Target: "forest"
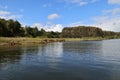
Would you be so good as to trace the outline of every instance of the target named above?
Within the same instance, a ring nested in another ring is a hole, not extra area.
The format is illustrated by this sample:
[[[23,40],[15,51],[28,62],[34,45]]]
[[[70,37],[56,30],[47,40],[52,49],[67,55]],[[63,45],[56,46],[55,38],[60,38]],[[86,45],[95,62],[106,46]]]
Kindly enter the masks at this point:
[[[59,32],[55,32],[51,31],[52,32],[46,32],[44,29],[38,30],[37,26],[31,27],[32,26],[28,26],[22,27],[23,26],[19,23],[21,22],[19,22],[16,20],[17,21],[10,19],[11,20],[0,19],[0,37],[40,37],[55,38],[59,38],[60,37],[60,33]]]
[[[39,30],[38,30],[37,26],[32,27],[30,26],[21,27],[23,26],[16,20],[8,19],[10,20],[1,19],[0,17],[0,37],[35,37],[50,38],[75,38],[90,37],[103,37],[118,38],[120,37],[120,32],[107,31],[103,31],[103,30],[97,27],[87,26],[70,27],[65,27],[60,34],[60,32],[54,32],[52,31],[48,32],[43,29]]]

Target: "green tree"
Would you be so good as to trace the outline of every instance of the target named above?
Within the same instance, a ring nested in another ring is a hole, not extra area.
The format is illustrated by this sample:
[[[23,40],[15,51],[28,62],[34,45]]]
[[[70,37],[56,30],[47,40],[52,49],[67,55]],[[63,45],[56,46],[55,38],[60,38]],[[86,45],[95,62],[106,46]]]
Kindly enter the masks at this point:
[[[37,35],[42,36],[46,36],[47,35],[46,31],[42,28],[39,32],[39,34]]]
[[[21,24],[17,21],[14,22],[13,31],[13,35],[16,36],[21,36],[22,29]]]
[[[61,35],[59,32],[55,32],[51,31],[52,32],[47,32],[47,37],[50,38],[60,38],[60,34]]]

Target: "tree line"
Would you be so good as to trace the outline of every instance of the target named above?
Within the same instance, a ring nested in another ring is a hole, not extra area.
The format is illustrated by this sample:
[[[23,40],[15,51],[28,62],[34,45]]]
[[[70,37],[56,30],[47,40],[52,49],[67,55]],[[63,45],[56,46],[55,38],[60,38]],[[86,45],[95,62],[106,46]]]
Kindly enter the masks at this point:
[[[22,27],[22,25],[16,20],[11,20],[13,19],[8,20],[2,19],[0,17],[0,37],[38,37],[53,38],[75,38],[90,37],[104,37],[102,38],[106,37],[115,38],[120,38],[120,32],[107,31],[103,31],[102,29],[95,27],[90,26],[86,26],[70,27],[65,27],[60,34],[60,32],[54,32],[52,31],[48,32],[43,29],[39,30],[38,29],[35,25],[35,27],[28,26]]]
[[[38,29],[37,27],[32,27],[28,26],[22,27],[23,26],[19,23],[21,22],[19,22],[16,20],[17,21],[10,19],[11,20],[0,19],[0,37],[42,37],[55,38],[59,38],[60,37],[60,33],[58,32],[52,32],[54,31],[48,32],[43,29],[39,30]]]
[[[76,27],[67,27],[62,30],[62,37],[67,38],[65,37],[72,38],[76,38],[89,37],[103,37],[104,38],[105,37],[116,38],[120,37],[120,33],[118,32],[108,31],[104,31],[100,28],[89,26],[80,26]]]

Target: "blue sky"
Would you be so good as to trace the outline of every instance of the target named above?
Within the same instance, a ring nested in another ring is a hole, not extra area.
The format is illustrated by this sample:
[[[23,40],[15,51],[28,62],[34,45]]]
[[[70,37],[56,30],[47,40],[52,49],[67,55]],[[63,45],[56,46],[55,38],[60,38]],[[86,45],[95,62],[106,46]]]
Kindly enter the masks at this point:
[[[61,31],[62,29],[63,28],[67,26],[68,27],[81,25],[85,25],[96,26],[102,28],[103,30],[120,31],[120,0],[0,0],[0,18],[11,19],[18,20],[23,26],[26,25],[34,26],[38,26],[39,29],[43,28],[48,31],[52,31],[50,30],[57,31]]]

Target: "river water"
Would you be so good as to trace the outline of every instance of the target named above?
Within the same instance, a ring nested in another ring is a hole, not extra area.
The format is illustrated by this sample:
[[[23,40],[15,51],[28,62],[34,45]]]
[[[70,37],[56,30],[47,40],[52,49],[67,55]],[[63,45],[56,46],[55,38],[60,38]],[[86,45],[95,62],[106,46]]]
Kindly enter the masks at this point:
[[[29,46],[7,47],[0,47],[0,80],[120,80],[120,41],[119,39],[116,39],[112,40],[94,41],[90,41],[62,42],[50,43],[45,45],[35,46]]]

